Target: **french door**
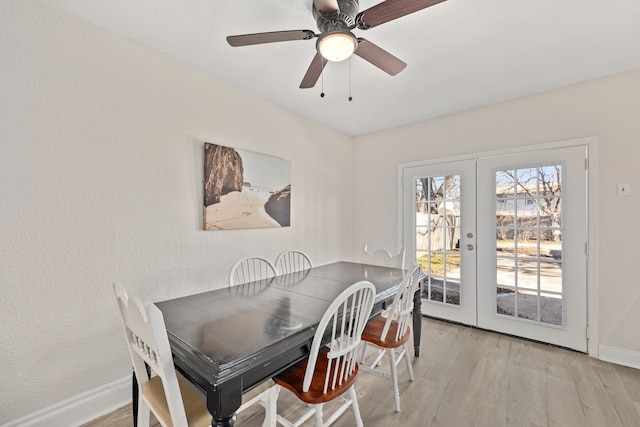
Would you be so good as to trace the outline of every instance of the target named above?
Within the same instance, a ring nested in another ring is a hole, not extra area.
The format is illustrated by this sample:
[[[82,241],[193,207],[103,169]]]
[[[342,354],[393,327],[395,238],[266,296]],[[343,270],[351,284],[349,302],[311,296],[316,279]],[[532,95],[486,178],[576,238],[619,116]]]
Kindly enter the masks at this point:
[[[408,258],[414,257],[427,276],[423,283],[423,314],[584,351],[587,349],[586,248],[587,243],[585,145],[448,162],[427,164],[403,168],[403,238]]]
[[[433,164],[407,168],[403,172],[403,198],[405,206],[404,225],[404,245],[407,259],[415,259],[427,276],[423,283],[422,293],[423,301],[422,307],[425,314],[470,325],[476,325],[476,257],[475,253],[476,235],[476,165],[475,160]]]

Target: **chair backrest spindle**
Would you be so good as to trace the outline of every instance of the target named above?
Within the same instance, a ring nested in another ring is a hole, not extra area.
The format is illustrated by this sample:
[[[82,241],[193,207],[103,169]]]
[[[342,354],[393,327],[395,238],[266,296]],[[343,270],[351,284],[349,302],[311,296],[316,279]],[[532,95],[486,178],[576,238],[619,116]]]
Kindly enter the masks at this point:
[[[229,285],[232,286],[274,277],[276,273],[275,267],[267,260],[259,257],[252,257],[248,258],[244,258],[237,261],[232,268],[229,277]]]
[[[345,290],[334,300],[325,313],[317,329],[311,346],[310,355],[303,383],[303,391],[309,391],[322,341],[328,328],[331,329],[330,343],[326,355],[329,364],[326,373],[324,381],[324,393],[335,388],[343,383],[349,376],[353,374],[356,367],[356,354],[362,333],[372,310],[376,291],[374,286],[370,282],[363,281],[355,283]]]
[[[393,321],[396,321],[398,326],[395,332],[395,341],[397,341],[407,333],[410,325],[411,315],[413,311],[413,298],[419,284],[418,278],[420,271],[420,265],[416,264],[406,276],[401,284],[393,301],[384,327],[380,337],[383,342],[386,338]]]
[[[309,257],[303,252],[293,250],[295,251],[286,251],[281,253],[276,259],[275,266],[279,274],[284,274],[302,271],[312,268],[312,264]]]

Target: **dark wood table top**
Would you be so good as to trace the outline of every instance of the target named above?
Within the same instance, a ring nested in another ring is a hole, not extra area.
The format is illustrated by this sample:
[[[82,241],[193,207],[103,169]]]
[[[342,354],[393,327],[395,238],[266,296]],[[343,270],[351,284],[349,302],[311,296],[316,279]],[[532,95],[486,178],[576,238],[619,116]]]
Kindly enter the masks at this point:
[[[392,299],[404,275],[405,270],[346,262],[337,262],[304,271],[155,303],[163,313],[177,369],[199,387],[207,396],[208,408],[219,425],[226,425],[223,420],[231,417],[240,404],[243,393],[307,356],[316,327],[331,302],[348,286],[361,280],[367,280],[373,283],[377,291],[374,312],[381,312]]]

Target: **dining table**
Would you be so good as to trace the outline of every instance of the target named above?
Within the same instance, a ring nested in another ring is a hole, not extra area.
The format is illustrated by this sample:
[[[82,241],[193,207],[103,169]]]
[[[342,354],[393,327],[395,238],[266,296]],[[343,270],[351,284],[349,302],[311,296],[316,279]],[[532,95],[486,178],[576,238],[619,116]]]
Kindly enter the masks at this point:
[[[296,272],[154,303],[163,314],[176,369],[206,396],[206,405],[212,417],[212,426],[234,426],[235,412],[241,406],[243,394],[304,359],[308,356],[316,328],[329,305],[345,289],[358,281],[367,280],[376,287],[376,296],[371,317],[376,316],[389,307],[407,270],[352,262],[340,261]],[[414,298],[413,333],[415,357],[419,356],[421,331],[420,293],[417,289]]]

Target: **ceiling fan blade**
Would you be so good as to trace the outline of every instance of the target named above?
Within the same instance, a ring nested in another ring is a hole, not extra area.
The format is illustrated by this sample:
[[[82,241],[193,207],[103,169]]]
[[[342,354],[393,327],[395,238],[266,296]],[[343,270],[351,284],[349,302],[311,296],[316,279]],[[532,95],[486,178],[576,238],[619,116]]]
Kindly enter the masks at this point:
[[[268,43],[285,41],[306,40],[314,38],[315,36],[314,32],[310,30],[290,30],[288,31],[281,31],[260,33],[240,35],[230,36],[226,38],[229,44],[234,47]]]
[[[373,43],[361,38],[358,38],[359,43],[354,53],[387,73],[394,76],[404,69],[407,65],[407,64],[393,55]]]
[[[321,12],[325,13],[329,13],[334,12],[339,10],[338,1],[339,0],[313,0],[313,2],[316,8],[317,9]]]
[[[301,90],[302,89],[310,88],[314,87],[324,68],[327,62],[319,53],[316,53],[300,85]]]
[[[401,17],[440,3],[446,0],[386,0],[358,14],[358,28],[363,29],[368,29]]]

